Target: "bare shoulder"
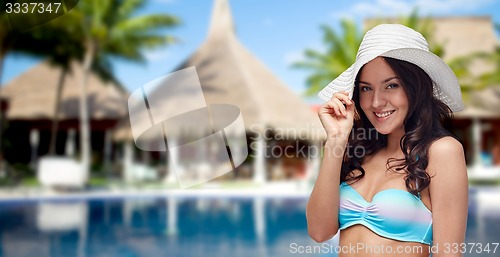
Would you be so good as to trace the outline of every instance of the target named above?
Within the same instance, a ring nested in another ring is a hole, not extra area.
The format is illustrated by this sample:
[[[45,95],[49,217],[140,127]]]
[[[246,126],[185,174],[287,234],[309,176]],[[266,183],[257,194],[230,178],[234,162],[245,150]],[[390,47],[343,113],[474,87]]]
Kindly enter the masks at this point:
[[[464,150],[462,145],[459,141],[454,138],[450,136],[446,136],[439,139],[433,142],[429,148],[429,158],[437,157],[440,159],[445,156],[455,155],[460,154],[458,155],[463,155]]]
[[[429,148],[428,156],[429,156],[428,170],[429,175],[433,176],[439,173],[446,176],[453,176],[457,171],[461,170],[465,170],[466,165],[463,147],[461,143],[453,137],[448,136],[439,139],[433,142]]]

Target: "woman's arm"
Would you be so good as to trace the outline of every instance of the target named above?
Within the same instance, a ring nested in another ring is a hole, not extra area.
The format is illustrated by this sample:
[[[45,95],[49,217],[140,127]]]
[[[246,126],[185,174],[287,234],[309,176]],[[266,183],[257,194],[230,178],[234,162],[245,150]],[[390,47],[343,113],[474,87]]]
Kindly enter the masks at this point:
[[[318,114],[327,135],[327,140],[324,148],[322,164],[314,187],[308,202],[306,210],[306,215],[308,227],[308,232],[312,239],[319,243],[328,240],[336,234],[338,230],[339,187],[340,181],[340,171],[347,142],[353,126],[354,112],[354,104],[348,97],[348,93],[344,92],[340,92],[333,95],[331,100],[329,101],[319,109]]]
[[[466,229],[468,206],[468,183],[466,166],[463,148],[461,144],[455,139],[451,137],[444,137],[434,142],[429,149],[429,162],[427,171],[431,177],[431,182],[429,188],[431,201],[433,221],[433,244],[440,252],[433,254],[434,257],[447,256],[463,256],[460,252],[460,244],[464,242]],[[453,251],[445,251],[446,247],[452,250],[454,242],[458,244],[458,253],[452,253]]]
[[[308,202],[306,212],[308,231],[311,238],[317,242],[323,242],[333,237],[338,232],[338,218],[339,196],[340,172],[344,152],[346,145],[347,139],[334,139],[326,142],[324,150],[324,154],[319,174]]]

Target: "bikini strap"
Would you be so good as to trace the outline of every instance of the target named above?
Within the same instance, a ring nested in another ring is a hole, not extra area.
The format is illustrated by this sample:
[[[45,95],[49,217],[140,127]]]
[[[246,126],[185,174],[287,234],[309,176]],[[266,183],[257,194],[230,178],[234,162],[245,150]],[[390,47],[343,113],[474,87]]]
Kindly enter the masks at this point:
[[[419,199],[421,199],[420,190],[417,194]],[[418,180],[416,180],[416,188],[418,189],[419,188],[418,184]],[[418,156],[417,157],[418,159]]]

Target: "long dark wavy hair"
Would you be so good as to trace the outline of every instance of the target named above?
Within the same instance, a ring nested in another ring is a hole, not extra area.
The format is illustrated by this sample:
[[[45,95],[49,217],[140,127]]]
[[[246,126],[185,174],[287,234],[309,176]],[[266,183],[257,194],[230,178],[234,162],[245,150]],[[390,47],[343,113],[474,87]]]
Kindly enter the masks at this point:
[[[401,138],[400,146],[405,158],[390,158],[386,164],[387,169],[397,172],[406,173],[404,178],[407,190],[412,194],[416,195],[429,186],[431,177],[426,171],[428,164],[428,150],[433,141],[446,136],[453,136],[449,131],[452,115],[451,109],[444,103],[433,96],[433,83],[430,77],[420,67],[408,62],[387,57],[383,57],[399,78],[408,99],[409,107],[404,123],[405,135]],[[366,157],[375,153],[387,145],[387,136],[377,132],[359,105],[359,88],[358,81],[361,70],[357,75],[353,96],[356,110],[354,125],[349,138],[348,146],[344,155],[341,171],[341,182],[361,179],[366,174],[362,166]],[[362,172],[357,175],[352,172],[356,169]]]

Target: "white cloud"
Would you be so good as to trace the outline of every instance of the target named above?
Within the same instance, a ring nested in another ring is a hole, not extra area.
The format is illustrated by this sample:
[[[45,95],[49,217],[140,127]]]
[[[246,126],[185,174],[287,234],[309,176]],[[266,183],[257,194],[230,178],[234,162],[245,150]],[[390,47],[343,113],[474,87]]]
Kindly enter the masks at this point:
[[[171,57],[171,54],[169,50],[165,48],[161,49],[149,50],[143,52],[144,55],[146,59],[146,61],[155,61],[164,60]]]
[[[411,5],[407,3],[402,1],[392,0],[379,0],[374,3],[360,3],[363,5],[355,6],[354,5],[355,11],[358,11],[368,14],[384,14],[388,13],[395,14],[403,12],[411,8]]]
[[[371,2],[364,1],[358,2],[346,9],[334,11],[333,16],[337,18],[354,17],[366,17],[378,15],[379,16],[389,16],[405,14],[412,10],[412,4],[408,3],[404,1],[392,0],[377,0],[375,1],[369,1]]]
[[[303,49],[302,51],[294,51],[285,53],[284,60],[287,65],[291,65],[297,62],[299,62],[305,60],[305,57],[303,53]]]
[[[363,18],[361,17],[380,16],[393,16],[409,14],[415,7],[418,7],[420,13],[425,15],[429,14],[438,15],[450,15],[459,10],[464,11],[476,10],[477,9],[485,6],[493,2],[495,0],[478,0],[474,1],[466,0],[443,0],[439,1],[433,0],[407,0],[403,1],[397,0],[377,0],[373,1],[361,1],[356,3],[345,9],[335,10],[332,14],[335,18],[354,17]]]

